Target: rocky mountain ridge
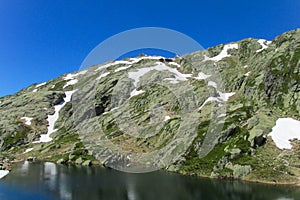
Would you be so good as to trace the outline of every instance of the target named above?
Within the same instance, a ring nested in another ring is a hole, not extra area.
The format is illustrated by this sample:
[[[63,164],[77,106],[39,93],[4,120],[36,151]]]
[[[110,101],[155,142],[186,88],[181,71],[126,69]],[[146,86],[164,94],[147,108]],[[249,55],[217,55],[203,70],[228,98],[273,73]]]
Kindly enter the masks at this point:
[[[298,139],[288,142],[289,135],[297,129],[297,123],[300,119],[300,60],[300,29],[281,34],[272,41],[247,39],[174,58],[165,58],[157,56],[142,56],[93,66],[75,73],[65,75],[41,84],[34,84],[13,95],[0,98],[0,141],[2,159],[21,160],[32,158],[65,164],[69,163],[86,165],[95,164],[102,164],[127,171],[135,170],[141,162],[152,167],[162,168],[184,174],[222,178],[230,178],[273,183],[286,183],[299,184],[300,170],[300,144]],[[285,123],[285,132],[271,134],[279,119],[295,120],[295,126]],[[274,137],[278,137],[286,145],[282,148]]]

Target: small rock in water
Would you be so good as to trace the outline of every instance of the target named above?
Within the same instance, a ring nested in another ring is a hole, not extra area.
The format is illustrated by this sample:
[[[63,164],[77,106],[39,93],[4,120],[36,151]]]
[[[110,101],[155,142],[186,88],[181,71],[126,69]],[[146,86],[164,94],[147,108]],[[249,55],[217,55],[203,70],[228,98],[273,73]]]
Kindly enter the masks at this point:
[[[83,160],[80,156],[77,160],[76,158],[75,164],[79,165],[82,164]]]
[[[85,166],[91,166],[92,162],[91,164],[91,160],[87,160],[83,162],[82,165]]]
[[[28,156],[27,161],[35,161],[36,159],[36,157],[29,157]]]

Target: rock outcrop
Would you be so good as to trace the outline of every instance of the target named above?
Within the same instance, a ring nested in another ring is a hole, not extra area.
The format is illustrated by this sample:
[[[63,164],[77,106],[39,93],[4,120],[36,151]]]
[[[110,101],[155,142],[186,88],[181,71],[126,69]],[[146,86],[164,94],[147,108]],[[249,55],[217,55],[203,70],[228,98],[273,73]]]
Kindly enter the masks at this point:
[[[96,65],[73,74],[68,74],[44,83],[32,85],[13,95],[0,97],[0,158],[10,160],[22,160],[32,157],[41,160],[53,161],[60,164],[74,164],[83,165],[100,164],[125,170],[136,169],[143,164],[150,168],[163,168],[185,174],[278,183],[299,183],[300,172],[299,141],[294,139],[292,149],[279,149],[269,135],[279,118],[288,118],[300,120],[300,30],[298,29],[280,35],[272,41],[249,39],[210,48],[205,50],[174,58],[150,57],[142,56],[121,61],[114,61],[101,65]],[[41,142],[41,137],[51,137],[47,142]],[[49,127],[54,128],[49,134]]]

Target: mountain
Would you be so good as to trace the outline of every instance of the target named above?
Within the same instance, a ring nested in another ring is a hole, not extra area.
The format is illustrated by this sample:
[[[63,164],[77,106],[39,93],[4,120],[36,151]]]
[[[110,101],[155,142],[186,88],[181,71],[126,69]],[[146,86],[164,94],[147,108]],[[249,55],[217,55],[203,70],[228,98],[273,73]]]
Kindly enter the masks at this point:
[[[44,83],[31,85],[15,94],[0,98],[0,156],[3,163],[20,161],[25,159],[57,162],[61,164],[80,164],[84,165],[99,164],[126,171],[139,172],[148,171],[154,168],[161,168],[183,174],[219,178],[229,178],[260,182],[284,184],[300,184],[300,178],[300,65],[300,28],[283,34],[270,41],[251,38],[228,44],[221,45],[175,58],[165,58],[157,56],[141,56],[120,61],[113,61],[59,77]]]

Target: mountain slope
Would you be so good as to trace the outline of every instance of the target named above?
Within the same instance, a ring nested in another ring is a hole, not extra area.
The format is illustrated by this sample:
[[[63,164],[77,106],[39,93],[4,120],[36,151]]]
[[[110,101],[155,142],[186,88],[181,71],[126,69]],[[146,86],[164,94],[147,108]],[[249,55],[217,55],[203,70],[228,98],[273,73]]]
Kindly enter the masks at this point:
[[[35,84],[13,95],[0,98],[0,114],[1,158],[12,160],[21,160],[30,157],[62,163],[72,163],[88,165],[92,162],[127,171],[133,171],[142,166],[148,168],[158,167],[185,174],[225,178],[241,178],[247,180],[275,183],[299,183],[300,171],[300,146],[298,140],[293,140],[290,145],[288,139],[292,139],[296,136],[289,136],[298,126],[290,126],[289,121],[300,119],[300,71],[300,29],[282,34],[272,41],[248,39],[233,43],[218,46],[172,59],[145,56],[93,66],[79,72],[65,75],[42,84]],[[270,134],[275,124],[280,125],[280,120],[287,120],[281,133]],[[283,142],[286,146],[280,146],[278,142]]]

